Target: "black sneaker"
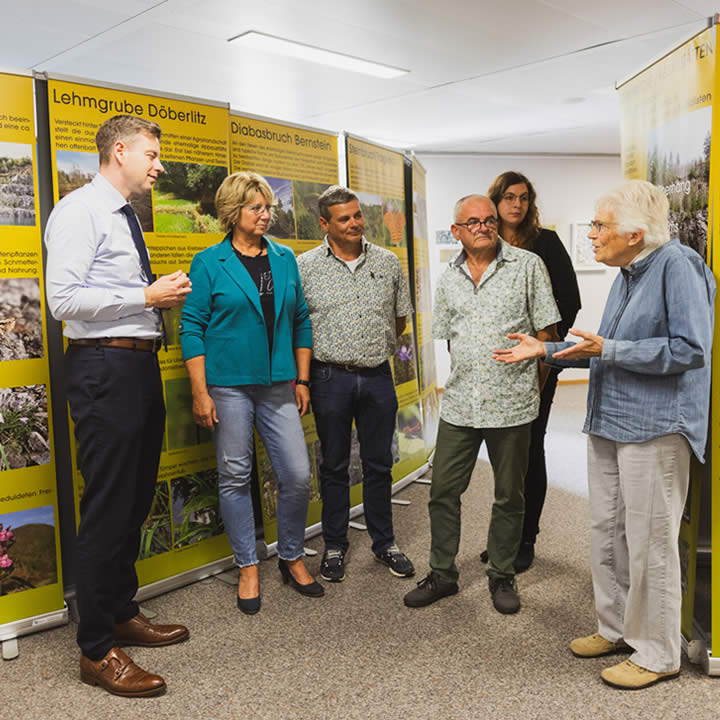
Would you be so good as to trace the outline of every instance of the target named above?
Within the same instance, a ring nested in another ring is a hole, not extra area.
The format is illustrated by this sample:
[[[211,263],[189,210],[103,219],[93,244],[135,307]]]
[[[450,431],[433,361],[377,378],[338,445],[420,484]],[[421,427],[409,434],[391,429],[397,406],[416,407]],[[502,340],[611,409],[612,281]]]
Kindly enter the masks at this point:
[[[514,564],[514,569],[516,573],[522,573],[529,569],[532,565],[535,557],[534,548],[534,543],[526,542],[522,541],[520,545],[518,551]]]
[[[344,566],[345,554],[343,551],[335,548],[325,549],[322,560],[320,574],[323,579],[330,582],[340,582],[344,580],[345,576]]]
[[[375,556],[376,560],[386,565],[392,574],[398,577],[410,577],[415,574],[415,570],[413,564],[405,554],[401,552],[396,544],[392,544],[387,550],[380,554]]]
[[[489,578],[489,587],[495,609],[502,614],[509,614],[516,613],[520,608],[520,600],[517,591],[517,586],[514,578],[510,579],[506,578]]]
[[[445,580],[435,573],[431,571],[424,579],[417,583],[417,587],[405,595],[404,600],[404,604],[409,607],[424,607],[444,597],[456,594],[458,591],[458,587],[457,583]]]

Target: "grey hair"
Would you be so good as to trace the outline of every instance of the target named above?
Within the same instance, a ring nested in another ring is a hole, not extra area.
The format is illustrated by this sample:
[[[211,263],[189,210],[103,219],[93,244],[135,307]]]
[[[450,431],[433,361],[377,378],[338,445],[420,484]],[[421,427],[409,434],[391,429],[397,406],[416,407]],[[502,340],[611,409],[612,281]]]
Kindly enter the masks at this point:
[[[495,203],[487,196],[480,194],[469,194],[459,199],[454,206],[453,218],[456,222],[462,208],[467,201],[473,199],[485,200],[492,208],[495,217],[497,217],[497,209]]]
[[[655,249],[670,241],[668,220],[669,212],[669,203],[664,191],[660,188],[644,180],[631,180],[616,188],[602,195],[596,202],[596,210],[605,210],[611,212],[618,227],[618,232],[622,234],[640,231],[644,231],[644,248]]]
[[[357,195],[347,188],[339,185],[334,185],[327,188],[318,198],[318,209],[321,217],[327,221],[331,220],[330,207],[334,205],[343,204],[358,200]]]

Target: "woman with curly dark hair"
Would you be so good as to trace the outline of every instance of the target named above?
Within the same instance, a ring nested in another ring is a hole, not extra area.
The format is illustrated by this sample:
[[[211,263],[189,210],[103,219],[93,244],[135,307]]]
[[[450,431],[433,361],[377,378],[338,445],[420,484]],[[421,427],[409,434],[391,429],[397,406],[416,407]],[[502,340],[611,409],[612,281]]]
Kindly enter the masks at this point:
[[[509,171],[498,176],[488,189],[488,195],[497,207],[499,224],[498,231],[503,240],[513,245],[533,252],[540,256],[548,270],[556,302],[562,318],[557,327],[559,338],[563,339],[572,325],[581,306],[578,284],[570,258],[556,232],[542,228],[536,203],[536,192],[528,178],[521,173]],[[534,547],[547,488],[547,476],[544,446],[544,437],[560,370],[540,364],[541,398],[539,415],[532,425],[528,468],[525,480],[525,515],[522,540],[515,563],[515,572],[522,572],[530,567],[534,558]]]

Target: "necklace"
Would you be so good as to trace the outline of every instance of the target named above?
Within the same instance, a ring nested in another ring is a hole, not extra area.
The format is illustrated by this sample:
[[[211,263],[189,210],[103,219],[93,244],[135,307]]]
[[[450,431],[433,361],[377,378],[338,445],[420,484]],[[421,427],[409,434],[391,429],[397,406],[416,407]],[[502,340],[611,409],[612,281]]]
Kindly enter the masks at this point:
[[[239,255],[243,256],[241,257],[252,258],[258,257],[263,254],[264,248],[264,242],[261,240],[260,248],[259,248],[258,252],[253,255],[248,254],[243,252],[232,243],[233,247]]]

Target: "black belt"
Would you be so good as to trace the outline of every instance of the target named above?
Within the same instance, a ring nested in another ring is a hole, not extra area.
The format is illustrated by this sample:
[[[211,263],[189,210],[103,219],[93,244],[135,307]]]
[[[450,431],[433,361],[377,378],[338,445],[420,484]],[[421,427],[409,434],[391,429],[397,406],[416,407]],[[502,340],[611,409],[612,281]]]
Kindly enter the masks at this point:
[[[102,338],[68,339],[68,343],[72,345],[77,345],[97,347],[109,347],[150,352],[157,352],[162,346],[162,342],[161,338],[151,339],[146,339],[127,337],[105,337]]]
[[[326,366],[352,373],[367,374],[372,374],[378,371],[386,365],[387,361],[382,363],[378,366],[372,367],[357,366],[353,365],[313,360],[312,363],[314,366],[321,367]]]

